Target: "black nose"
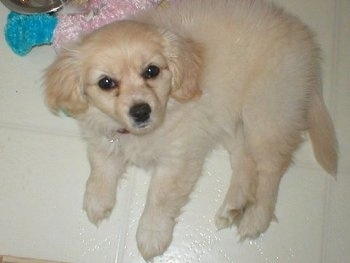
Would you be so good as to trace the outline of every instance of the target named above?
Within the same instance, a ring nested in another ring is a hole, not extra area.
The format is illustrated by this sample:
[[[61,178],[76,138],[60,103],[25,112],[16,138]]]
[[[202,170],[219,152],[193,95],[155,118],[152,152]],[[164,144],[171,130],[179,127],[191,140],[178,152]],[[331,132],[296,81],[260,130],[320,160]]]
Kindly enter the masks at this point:
[[[141,104],[136,104],[130,108],[129,113],[129,114],[133,119],[136,123],[142,123],[146,121],[150,118],[151,110],[151,108],[149,104],[145,103],[139,103]]]

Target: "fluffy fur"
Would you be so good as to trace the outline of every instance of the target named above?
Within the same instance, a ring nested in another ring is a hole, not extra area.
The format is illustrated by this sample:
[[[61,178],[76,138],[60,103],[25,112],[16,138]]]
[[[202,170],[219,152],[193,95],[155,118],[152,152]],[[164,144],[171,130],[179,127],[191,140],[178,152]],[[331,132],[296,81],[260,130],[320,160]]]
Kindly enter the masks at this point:
[[[117,182],[128,164],[153,169],[153,174],[144,211],[139,223],[137,238],[139,250],[146,260],[163,253],[171,243],[173,229],[181,209],[185,205],[194,186],[201,173],[204,160],[208,152],[217,144],[223,145],[230,154],[233,173],[232,180],[225,199],[216,216],[216,224],[219,229],[235,223],[241,237],[256,237],[267,229],[273,217],[280,179],[290,164],[293,153],[301,141],[302,132],[308,131],[317,160],[328,173],[335,175],[337,168],[336,140],[332,123],[321,95],[320,67],[319,50],[309,29],[297,19],[271,4],[262,1],[244,0],[189,0],[175,2],[170,7],[145,12],[124,21],[108,25],[84,37],[77,43],[62,52],[48,69],[45,76],[46,100],[53,113],[64,109],[79,121],[83,135],[87,140],[91,172],[86,188],[84,207],[90,220],[94,223],[108,217],[115,203]]]

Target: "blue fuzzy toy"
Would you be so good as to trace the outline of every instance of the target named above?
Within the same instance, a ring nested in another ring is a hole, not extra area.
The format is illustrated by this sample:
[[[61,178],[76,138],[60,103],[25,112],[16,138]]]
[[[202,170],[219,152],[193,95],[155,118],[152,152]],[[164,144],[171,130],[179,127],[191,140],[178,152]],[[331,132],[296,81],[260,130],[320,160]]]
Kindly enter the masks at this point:
[[[5,38],[8,44],[14,52],[18,55],[23,56],[30,52],[33,47],[52,43],[54,31],[58,22],[57,17],[47,14],[39,14],[27,15],[21,14],[14,12],[10,12],[7,18],[7,23],[5,29]]]

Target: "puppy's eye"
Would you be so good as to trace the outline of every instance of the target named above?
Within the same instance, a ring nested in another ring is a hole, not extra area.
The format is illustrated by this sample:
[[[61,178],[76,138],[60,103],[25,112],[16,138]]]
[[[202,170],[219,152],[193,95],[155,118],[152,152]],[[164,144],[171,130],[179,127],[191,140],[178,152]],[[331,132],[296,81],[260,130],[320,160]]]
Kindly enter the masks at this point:
[[[149,65],[145,70],[143,73],[143,78],[146,79],[151,79],[155,78],[159,75],[160,71],[160,68],[154,65]]]
[[[111,78],[107,76],[105,76],[98,81],[98,85],[101,89],[106,90],[110,90],[116,88],[118,85],[117,81],[116,81]]]

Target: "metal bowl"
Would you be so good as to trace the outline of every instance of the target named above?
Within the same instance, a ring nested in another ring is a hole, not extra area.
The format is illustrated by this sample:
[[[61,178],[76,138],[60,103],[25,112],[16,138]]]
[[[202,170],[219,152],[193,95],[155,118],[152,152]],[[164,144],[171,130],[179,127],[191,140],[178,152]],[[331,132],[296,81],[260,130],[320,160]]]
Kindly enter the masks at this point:
[[[24,14],[43,13],[50,13],[55,12],[61,8],[65,2],[69,1],[71,0],[0,0],[6,7],[13,11]]]

